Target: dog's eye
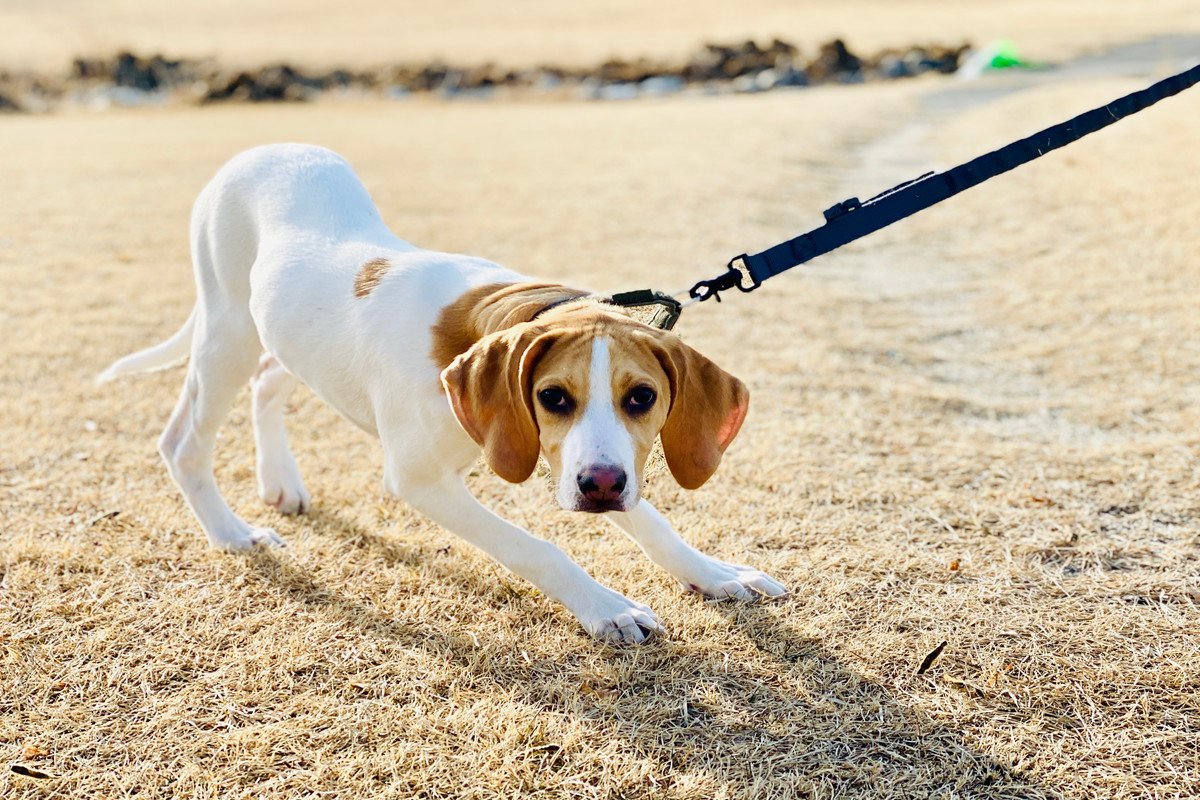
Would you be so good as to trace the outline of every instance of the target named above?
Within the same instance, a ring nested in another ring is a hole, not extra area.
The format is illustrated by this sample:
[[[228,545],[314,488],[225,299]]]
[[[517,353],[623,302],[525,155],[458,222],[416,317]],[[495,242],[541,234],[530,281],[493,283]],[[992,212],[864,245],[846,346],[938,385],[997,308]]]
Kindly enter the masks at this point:
[[[638,386],[631,391],[627,397],[625,403],[626,410],[632,414],[640,414],[650,409],[653,405],[656,399],[656,394],[654,390],[647,386]]]
[[[550,412],[558,414],[564,414],[570,412],[575,405],[569,395],[563,390],[557,387],[549,387],[538,392],[538,398],[543,407]]]

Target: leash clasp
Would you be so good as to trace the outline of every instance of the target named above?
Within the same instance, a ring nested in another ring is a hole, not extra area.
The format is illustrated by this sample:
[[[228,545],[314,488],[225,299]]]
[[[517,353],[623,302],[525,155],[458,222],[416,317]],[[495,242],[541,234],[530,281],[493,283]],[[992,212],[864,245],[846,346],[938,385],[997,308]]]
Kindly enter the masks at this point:
[[[671,331],[682,313],[682,304],[673,297],[663,292],[647,289],[643,289],[613,294],[606,302],[621,307],[639,307],[655,305],[659,307],[649,324],[662,330]]]
[[[721,298],[718,292],[736,288],[745,293],[752,292],[760,286],[761,282],[755,281],[746,264],[747,254],[742,254],[735,257],[728,262],[727,271],[712,279],[698,281],[688,292],[689,296],[699,302],[712,298],[720,302]],[[750,283],[743,283],[744,279]]]

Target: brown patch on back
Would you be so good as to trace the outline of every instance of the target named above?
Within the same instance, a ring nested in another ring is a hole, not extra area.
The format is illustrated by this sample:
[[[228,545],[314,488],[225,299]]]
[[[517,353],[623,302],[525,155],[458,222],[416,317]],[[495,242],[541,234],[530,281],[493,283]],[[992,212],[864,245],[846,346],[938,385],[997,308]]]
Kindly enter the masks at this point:
[[[474,287],[444,308],[432,329],[432,358],[439,369],[445,369],[458,355],[467,351],[476,342],[485,336],[530,321],[551,304],[586,296],[587,292],[553,284],[527,283],[496,283]]]
[[[390,267],[390,262],[384,258],[375,258],[364,263],[359,269],[354,282],[354,293],[357,298],[365,298],[372,290],[378,286],[383,276]]]

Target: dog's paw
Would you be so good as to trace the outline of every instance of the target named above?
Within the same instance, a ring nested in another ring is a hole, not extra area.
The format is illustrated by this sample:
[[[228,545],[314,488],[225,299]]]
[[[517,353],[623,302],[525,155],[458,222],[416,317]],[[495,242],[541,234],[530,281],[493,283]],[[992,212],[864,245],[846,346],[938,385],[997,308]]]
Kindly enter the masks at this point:
[[[689,590],[710,599],[726,599],[731,598],[746,601],[753,601],[766,597],[781,597],[787,593],[785,587],[762,571],[744,566],[730,564],[707,557],[687,571],[678,572],[675,576]]]
[[[258,488],[259,495],[265,503],[285,515],[303,514],[308,511],[311,505],[311,497],[298,474],[290,474],[285,470],[271,470],[260,468]]]
[[[263,527],[256,527],[243,523],[235,529],[214,534],[209,532],[208,538],[210,543],[214,548],[229,552],[247,551],[256,547],[275,548],[286,547],[286,542],[274,529]]]
[[[587,632],[598,640],[615,644],[641,644],[655,634],[666,635],[666,630],[649,607],[632,601],[613,591],[603,588],[603,592],[589,598],[582,609],[572,609]]]

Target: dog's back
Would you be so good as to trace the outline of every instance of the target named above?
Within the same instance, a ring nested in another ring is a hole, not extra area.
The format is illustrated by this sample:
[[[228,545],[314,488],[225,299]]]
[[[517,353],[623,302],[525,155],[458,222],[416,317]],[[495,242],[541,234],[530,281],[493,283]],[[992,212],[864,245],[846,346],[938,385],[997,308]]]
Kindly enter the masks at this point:
[[[385,230],[382,219],[367,191],[347,161],[339,155],[323,147],[304,144],[270,144],[244,151],[221,167],[197,200],[193,223],[214,205],[241,211],[246,217],[274,230],[286,228],[324,230],[331,235],[348,236],[368,234]]]
[[[220,341],[249,352],[261,346],[354,423],[373,433],[369,381],[399,365],[403,374],[420,376],[436,389],[436,370],[429,358],[429,332],[441,308],[475,284],[520,281],[521,276],[486,260],[422,250],[391,233],[351,165],[338,154],[316,145],[274,144],[246,150],[222,166],[196,199],[191,220],[191,245],[198,304],[184,326],[167,341],[119,360],[102,373],[101,379],[174,365],[195,351],[196,341]]]
[[[199,195],[192,212],[191,239],[194,263],[202,292],[209,270],[226,298],[249,301],[249,275],[256,262],[267,263],[272,256],[283,257],[287,249],[327,249],[331,243],[368,242],[394,250],[409,251],[417,249],[389,233],[372,200],[349,164],[340,156],[322,147],[297,144],[275,144],[250,149],[226,163]]]

